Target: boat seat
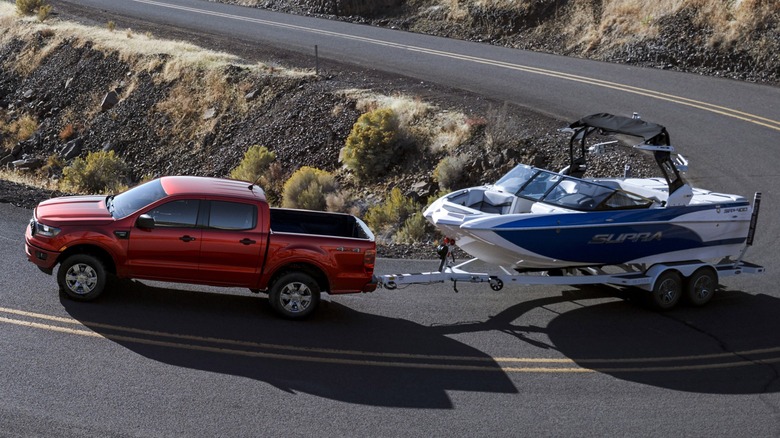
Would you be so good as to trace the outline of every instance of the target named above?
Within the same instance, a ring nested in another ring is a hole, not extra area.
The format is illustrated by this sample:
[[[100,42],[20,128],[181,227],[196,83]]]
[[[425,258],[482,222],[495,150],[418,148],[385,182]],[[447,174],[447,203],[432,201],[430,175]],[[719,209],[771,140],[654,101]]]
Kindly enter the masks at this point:
[[[469,208],[475,209],[487,213],[506,214],[510,212],[514,198],[514,196],[502,193],[486,191],[478,202],[469,205]]]

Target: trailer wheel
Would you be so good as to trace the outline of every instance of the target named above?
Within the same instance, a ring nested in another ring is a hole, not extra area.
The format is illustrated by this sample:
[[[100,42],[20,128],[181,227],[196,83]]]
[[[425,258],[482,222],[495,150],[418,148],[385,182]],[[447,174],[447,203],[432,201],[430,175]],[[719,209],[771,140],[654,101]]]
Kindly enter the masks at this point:
[[[504,285],[504,284],[502,280],[496,277],[491,277],[489,280],[489,284],[492,290],[497,291],[503,290],[502,289]]]
[[[654,307],[659,310],[668,310],[674,307],[680,299],[682,294],[682,276],[676,271],[672,270],[668,270],[659,275],[655,282],[651,295],[651,302]]]
[[[104,290],[106,283],[106,272],[103,263],[97,258],[88,254],[76,254],[68,257],[62,262],[57,274],[57,281],[61,291],[62,291],[70,298],[77,301],[90,301],[96,299]]]
[[[281,276],[277,281],[275,281],[269,292],[269,300],[272,308],[284,317],[292,319],[301,319],[310,315],[316,308],[319,302],[320,294],[320,289],[317,282],[310,275],[300,272],[291,272]]]
[[[702,267],[695,271],[686,281],[685,301],[694,306],[702,306],[709,302],[712,298],[718,285],[718,279],[717,272],[710,267]]]

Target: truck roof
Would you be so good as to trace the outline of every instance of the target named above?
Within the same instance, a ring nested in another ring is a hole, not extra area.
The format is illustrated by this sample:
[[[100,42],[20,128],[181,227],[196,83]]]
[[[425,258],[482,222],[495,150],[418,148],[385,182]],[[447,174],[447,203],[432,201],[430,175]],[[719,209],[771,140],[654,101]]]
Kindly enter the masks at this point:
[[[259,186],[243,181],[218,178],[191,176],[167,176],[161,178],[161,183],[166,193],[170,195],[210,195],[225,196],[255,200],[267,201],[264,192]]]

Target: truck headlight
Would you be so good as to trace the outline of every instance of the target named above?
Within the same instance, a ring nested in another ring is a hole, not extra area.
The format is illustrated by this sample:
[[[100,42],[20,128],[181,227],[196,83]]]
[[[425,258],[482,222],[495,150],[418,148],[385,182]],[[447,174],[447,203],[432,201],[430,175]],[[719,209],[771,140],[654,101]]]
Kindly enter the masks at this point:
[[[49,226],[38,222],[35,228],[35,234],[46,237],[54,237],[60,233],[61,229],[54,227]]]

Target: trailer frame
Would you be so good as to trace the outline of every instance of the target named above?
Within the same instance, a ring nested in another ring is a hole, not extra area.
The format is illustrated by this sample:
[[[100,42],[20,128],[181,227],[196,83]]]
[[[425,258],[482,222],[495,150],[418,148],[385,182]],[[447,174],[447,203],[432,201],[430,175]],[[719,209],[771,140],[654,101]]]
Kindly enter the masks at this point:
[[[456,265],[447,265],[442,271],[382,275],[378,277],[380,286],[389,290],[411,285],[427,285],[452,282],[454,291],[458,292],[457,283],[487,283],[493,291],[501,291],[507,284],[525,285],[589,285],[604,284],[637,288],[650,292],[653,306],[663,311],[674,307],[681,298],[697,306],[702,306],[712,298],[720,278],[748,274],[758,274],[766,271],[763,266],[744,261],[730,261],[714,264],[696,261],[655,264],[646,269],[636,265],[601,267],[582,267],[523,273],[511,272],[501,266],[502,274],[468,271],[463,268],[479,259],[471,259]],[[616,269],[623,272],[609,273],[607,269]]]

